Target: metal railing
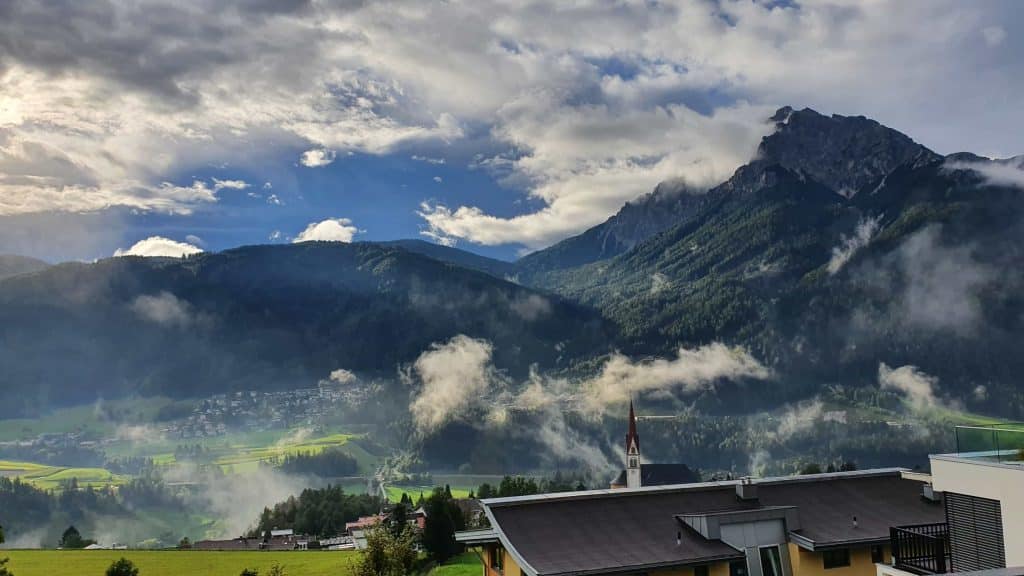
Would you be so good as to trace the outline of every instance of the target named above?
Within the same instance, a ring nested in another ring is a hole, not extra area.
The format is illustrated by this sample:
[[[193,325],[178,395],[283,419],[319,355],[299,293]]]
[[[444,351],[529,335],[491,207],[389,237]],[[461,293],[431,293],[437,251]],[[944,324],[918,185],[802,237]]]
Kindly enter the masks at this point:
[[[918,574],[944,574],[949,571],[950,561],[948,526],[944,523],[938,523],[896,527],[890,528],[890,542],[894,567]]]
[[[963,425],[955,427],[956,446],[957,454],[962,456],[989,459],[1000,462],[1024,464],[1024,424],[1018,423],[997,424],[976,426],[967,426]]]

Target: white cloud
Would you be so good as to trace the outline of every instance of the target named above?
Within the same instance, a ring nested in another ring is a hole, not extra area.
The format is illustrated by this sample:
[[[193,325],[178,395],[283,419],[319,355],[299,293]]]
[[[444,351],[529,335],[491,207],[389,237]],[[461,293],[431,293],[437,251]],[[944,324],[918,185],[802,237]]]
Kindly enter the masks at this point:
[[[242,180],[221,180],[216,178],[212,178],[214,184],[213,188],[215,192],[224,189],[243,190],[250,187],[250,184]]]
[[[436,183],[442,183],[443,181],[442,177],[438,176],[435,176],[431,179]]]
[[[938,382],[938,378],[928,375],[915,366],[907,365],[894,369],[881,362],[878,369],[878,380],[882,389],[893,389],[902,393],[913,408],[917,410],[935,407],[939,403],[934,388]]]
[[[719,379],[769,379],[773,374],[743,348],[732,348],[720,343],[713,343],[693,350],[680,348],[675,359],[653,359],[645,361],[634,361],[622,354],[615,354],[606,362],[598,375],[582,384],[581,396],[585,406],[590,412],[601,413],[609,406],[622,406],[632,395],[660,391],[676,391],[691,392],[711,386]]]
[[[158,236],[154,236],[138,241],[127,250],[119,249],[114,253],[114,257],[123,256],[164,257],[178,258],[203,252],[201,248],[187,243],[175,241],[170,239]]]
[[[414,423],[421,433],[428,433],[455,419],[468,417],[470,408],[480,399],[488,393],[494,372],[490,363],[493,349],[489,342],[459,335],[443,344],[434,344],[431,349],[421,354],[412,367],[412,373],[421,386],[410,405]]]
[[[342,242],[347,243],[351,242],[355,234],[359,232],[358,228],[354,226],[350,220],[345,218],[333,218],[314,223],[310,223],[300,234],[293,239],[293,243],[312,241]]]
[[[838,246],[833,247],[832,255],[827,267],[829,274],[835,274],[851,259],[856,252],[867,245],[878,230],[879,224],[879,217],[870,217],[861,220],[856,227],[854,233],[850,236],[844,236]]]
[[[276,194],[270,194],[266,199],[266,203],[273,205],[280,206],[284,204]]]
[[[130,305],[131,309],[142,318],[157,324],[174,327],[185,327],[193,323],[194,319],[191,305],[186,301],[180,299],[171,293],[164,291],[154,295],[141,295],[135,298]]]
[[[356,374],[346,369],[339,368],[331,372],[329,376],[329,380],[336,383],[343,384],[351,383],[357,380]]]
[[[516,242],[538,248],[601,221],[627,201],[672,176],[703,184],[723,178],[752,152],[766,111],[783,104],[877,117],[943,152],[967,148],[1015,154],[1024,111],[1013,99],[993,99],[991,95],[1024,92],[1023,63],[1008,50],[991,50],[1014,40],[1007,33],[1014,6],[946,0],[829,0],[788,5],[732,0],[717,2],[521,4],[486,0],[425,5],[412,1],[349,3],[268,3],[149,0],[105,4],[103,10],[79,10],[76,3],[57,4],[41,14],[26,3],[14,3],[0,23],[5,88],[0,95],[0,214],[102,210],[111,206],[185,214],[215,200],[211,188],[199,194],[160,184],[194,167],[226,164],[247,168],[290,163],[298,149],[304,165],[323,166],[338,153],[421,155],[442,146],[485,140],[486,150],[507,149],[510,154],[483,159],[480,165],[503,166],[498,176],[516,198],[526,193],[539,210],[514,218],[499,217],[471,206],[432,204],[423,211],[428,234],[489,244]],[[948,114],[953,108],[971,110],[972,114]]]
[[[312,149],[304,152],[300,158],[300,162],[303,166],[310,167],[321,167],[329,165],[336,159],[336,154],[333,150],[317,149]]]
[[[953,162],[945,164],[947,169],[955,170],[959,169],[966,170],[971,170],[978,173],[990,184],[998,186],[1012,186],[1024,188],[1024,156],[1019,156],[1010,159],[978,162]]]

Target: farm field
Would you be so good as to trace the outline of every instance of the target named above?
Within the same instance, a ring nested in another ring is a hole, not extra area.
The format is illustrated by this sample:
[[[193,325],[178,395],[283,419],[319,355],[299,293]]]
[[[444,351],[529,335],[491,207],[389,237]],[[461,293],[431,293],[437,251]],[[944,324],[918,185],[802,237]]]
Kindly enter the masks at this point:
[[[349,567],[358,557],[357,552],[319,551],[268,552],[164,551],[107,550],[97,551],[21,550],[0,550],[0,557],[10,557],[8,568],[19,576],[102,576],[109,565],[121,557],[126,557],[139,568],[139,576],[180,576],[186,574],[210,576],[237,576],[244,568],[254,568],[264,575],[275,562],[282,566],[288,576],[332,576],[349,573]],[[448,572],[446,576],[459,576]]]
[[[127,482],[130,477],[125,475],[115,474],[102,468],[60,467],[27,462],[0,460],[0,476],[13,477],[18,477],[40,489],[46,490],[59,489],[64,483],[74,478],[81,487],[91,487],[98,488],[106,486],[116,486]]]

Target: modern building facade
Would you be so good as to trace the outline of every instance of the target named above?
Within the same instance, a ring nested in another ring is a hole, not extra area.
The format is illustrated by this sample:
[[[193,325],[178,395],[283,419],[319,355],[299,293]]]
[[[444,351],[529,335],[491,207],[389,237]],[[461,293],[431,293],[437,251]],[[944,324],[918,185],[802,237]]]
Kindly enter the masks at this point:
[[[995,570],[1024,566],[1024,424],[1002,424],[991,426],[960,426],[956,428],[957,452],[930,456],[931,474],[925,478],[927,491],[934,500],[942,502],[944,513],[942,521],[932,526],[910,527],[893,532],[894,561],[892,567],[879,566],[879,575],[898,575]]]
[[[483,507],[492,528],[458,533],[456,539],[481,551],[485,576],[594,576],[608,574],[673,576],[874,576],[876,563],[890,561],[890,528],[894,526],[935,524],[945,520],[943,504],[923,496],[926,483],[906,476],[904,469],[879,470],[622,489],[588,491],[483,500]]]

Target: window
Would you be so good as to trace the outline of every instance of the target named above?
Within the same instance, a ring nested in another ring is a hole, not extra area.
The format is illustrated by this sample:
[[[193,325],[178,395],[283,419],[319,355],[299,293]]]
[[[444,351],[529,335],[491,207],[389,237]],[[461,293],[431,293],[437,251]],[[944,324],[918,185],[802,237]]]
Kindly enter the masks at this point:
[[[743,560],[736,561],[730,562],[729,568],[729,572],[730,576],[748,576],[748,572],[746,562]]]
[[[701,566],[694,567],[694,576],[709,576],[709,568],[706,564]]]
[[[631,457],[629,461],[629,467],[632,468],[637,468],[638,466],[638,462],[636,457]]]
[[[829,550],[822,553],[824,568],[827,569],[846,567],[850,566],[850,554],[849,549],[838,549],[836,550]]]
[[[492,546],[489,550],[491,568],[500,572],[503,570],[503,549],[499,546]]]
[[[885,561],[884,549],[882,545],[871,546],[871,557],[873,563],[884,563]]]
[[[783,576],[780,554],[778,545],[769,547],[764,547],[760,549],[760,556],[762,576]]]

